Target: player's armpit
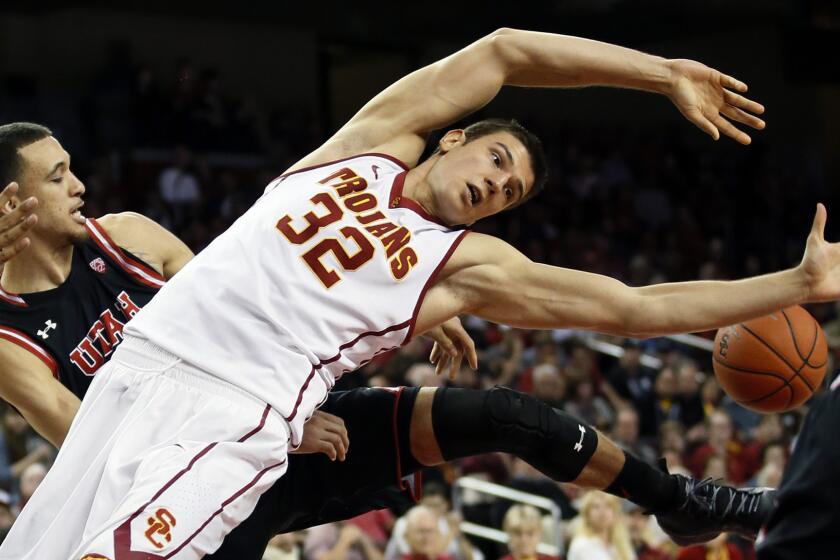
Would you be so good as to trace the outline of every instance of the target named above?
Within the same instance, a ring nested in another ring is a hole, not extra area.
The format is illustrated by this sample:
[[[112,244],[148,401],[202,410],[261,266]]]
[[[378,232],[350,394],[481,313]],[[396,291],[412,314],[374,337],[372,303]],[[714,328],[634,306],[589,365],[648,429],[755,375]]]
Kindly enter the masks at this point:
[[[26,350],[8,341],[0,340],[0,396],[18,409],[30,425],[43,437],[57,447],[61,445],[80,406],[79,399],[54,378],[49,368],[38,358]]]
[[[132,212],[105,215],[97,220],[118,246],[127,250],[151,266],[168,280],[192,259],[193,253],[182,241],[163,227],[152,220],[140,214]]]

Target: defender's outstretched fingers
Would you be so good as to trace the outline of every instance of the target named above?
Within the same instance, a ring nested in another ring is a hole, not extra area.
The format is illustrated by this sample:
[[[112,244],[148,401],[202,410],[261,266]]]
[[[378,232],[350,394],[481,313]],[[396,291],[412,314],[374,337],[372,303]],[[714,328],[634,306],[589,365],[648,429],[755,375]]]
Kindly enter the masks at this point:
[[[749,145],[751,142],[751,137],[733,125],[722,116],[717,116],[719,117],[713,122],[720,132],[726,135],[744,145]]]
[[[736,107],[727,104],[721,111],[725,116],[735,121],[751,127],[757,130],[762,130],[765,126],[765,122],[757,117],[746,112]]]
[[[725,102],[733,106],[741,109],[750,113],[758,115],[763,114],[765,110],[764,106],[756,102],[731,91],[724,89],[724,98]]]
[[[731,76],[721,73],[721,77],[720,82],[723,87],[727,88],[734,89],[741,92],[746,92],[748,88],[747,84],[738,80]]]
[[[827,220],[827,211],[825,207],[822,203],[818,203],[817,206],[816,211],[811,230],[811,235],[816,236],[820,240],[824,240],[824,234],[825,224]]]

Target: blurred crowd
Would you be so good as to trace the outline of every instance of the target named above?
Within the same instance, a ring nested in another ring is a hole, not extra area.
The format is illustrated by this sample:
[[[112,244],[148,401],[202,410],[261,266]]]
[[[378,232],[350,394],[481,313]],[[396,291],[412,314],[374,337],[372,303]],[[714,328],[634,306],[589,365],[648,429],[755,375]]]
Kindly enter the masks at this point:
[[[631,285],[690,279],[728,279],[794,265],[801,257],[816,199],[836,208],[818,155],[801,145],[757,143],[749,148],[694,145],[700,133],[686,125],[665,130],[594,127],[570,123],[545,123],[525,117],[524,124],[543,136],[550,160],[550,185],[537,201],[476,226],[476,230],[505,238],[535,260],[614,276]],[[326,137],[315,115],[262,107],[243,92],[230,91],[219,72],[185,60],[177,63],[171,76],[161,76],[117,46],[82,98],[69,103],[22,76],[0,77],[0,121],[29,120],[49,125],[73,156],[73,167],[86,186],[86,216],[131,209],[140,211],[168,227],[198,252],[258,198],[265,184]],[[759,415],[741,408],[722,393],[713,376],[709,353],[664,339],[641,341],[600,338],[622,349],[618,358],[593,351],[592,334],[572,331],[522,331],[464,317],[464,322],[479,350],[479,369],[463,368],[455,381],[436,376],[428,360],[429,344],[421,339],[369,363],[356,375],[343,377],[339,387],[413,385],[488,388],[499,384],[527,392],[601,429],[627,450],[652,463],[663,456],[670,471],[723,480],[736,485],[777,486],[805,409],[781,415]],[[750,559],[754,554],[751,544],[724,536],[703,547],[676,550],[645,512],[611,496],[552,482],[529,465],[513,457],[500,454],[470,458],[425,472],[426,492],[419,505],[404,503],[351,520],[274,538],[265,559],[535,559],[537,543],[561,543],[561,555],[568,560]],[[0,406],[0,532],[8,528],[48,469],[55,453],[10,406]],[[451,504],[453,484],[466,475],[549,498],[562,511],[560,522],[533,508],[465,492],[455,513]],[[834,305],[809,308],[826,330],[833,354],[840,345],[840,325]],[[460,522],[464,519],[499,529],[507,535],[508,546],[464,535]],[[661,366],[653,368],[642,365],[642,355],[657,357]]]

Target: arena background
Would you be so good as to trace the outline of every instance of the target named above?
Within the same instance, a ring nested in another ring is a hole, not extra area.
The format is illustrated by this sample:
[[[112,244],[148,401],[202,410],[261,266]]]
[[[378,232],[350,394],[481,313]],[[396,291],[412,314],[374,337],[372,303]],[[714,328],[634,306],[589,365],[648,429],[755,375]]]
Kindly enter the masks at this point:
[[[840,67],[831,57],[840,51],[840,6],[827,0],[682,1],[558,0],[550,2],[256,3],[252,5],[148,2],[114,7],[101,2],[0,4],[0,123],[28,120],[48,125],[73,156],[73,168],[87,187],[85,214],[91,216],[126,210],[139,211],[166,225],[198,252],[254,201],[266,183],[326,138],[372,96],[405,73],[437,59],[502,26],[587,36],[665,56],[696,59],[748,82],[751,96],[766,106],[767,130],[755,133],[749,148],[725,139],[715,142],[684,120],[665,98],[639,92],[596,89],[554,91],[507,89],[477,116],[513,116],[542,136],[549,153],[551,181],[539,200],[476,228],[508,240],[536,260],[612,275],[632,285],[698,278],[732,278],[783,268],[799,261],[817,200],[828,206],[827,239],[839,240]],[[711,376],[709,353],[668,340],[637,342],[597,338],[629,351],[621,359],[593,350],[590,334],[512,331],[464,318],[481,351],[479,372],[463,371],[455,385],[485,387],[500,383],[525,390],[583,417],[650,460],[665,452],[672,466],[738,483],[774,481],[799,422],[800,412],[765,419],[745,412],[721,396]],[[0,443],[0,526],[8,526],[54,454],[6,407]],[[570,520],[579,492],[553,484],[509,457],[482,457],[428,472],[426,478],[449,487],[460,475],[469,474],[551,497]],[[419,341],[366,367],[361,375],[344,377],[343,384],[441,384],[425,364],[426,347]],[[306,558],[320,558],[344,525],[293,536]],[[840,323],[833,303],[809,307],[825,327],[833,354],[840,350]],[[477,500],[464,510],[467,516],[497,527],[504,508]],[[636,368],[645,390],[635,396],[623,380]],[[504,555],[504,550],[477,538],[475,544],[488,559]],[[383,550],[389,535],[358,521]],[[640,352],[662,360],[660,368],[638,366]],[[658,541],[664,558],[690,557]],[[638,412],[638,436],[632,413],[618,414],[626,404]],[[745,559],[753,555],[750,545],[736,542]],[[631,525],[635,545],[642,547],[640,533]],[[376,526],[390,527],[384,513]],[[407,506],[395,502],[395,516]]]

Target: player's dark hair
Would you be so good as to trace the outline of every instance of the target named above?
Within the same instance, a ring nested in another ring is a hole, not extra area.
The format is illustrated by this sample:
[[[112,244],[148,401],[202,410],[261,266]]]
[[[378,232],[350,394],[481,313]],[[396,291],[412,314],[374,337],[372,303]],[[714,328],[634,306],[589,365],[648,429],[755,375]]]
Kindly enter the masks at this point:
[[[16,181],[21,170],[21,159],[18,151],[22,148],[52,135],[52,131],[42,125],[26,122],[17,122],[0,126],[0,190],[11,182]]]
[[[506,119],[492,118],[479,121],[470,125],[464,129],[466,139],[465,144],[481,137],[498,132],[507,132],[519,140],[525,147],[529,155],[535,179],[531,190],[513,208],[531,199],[544,189],[548,178],[548,171],[546,157],[542,143],[539,138],[514,119]]]

